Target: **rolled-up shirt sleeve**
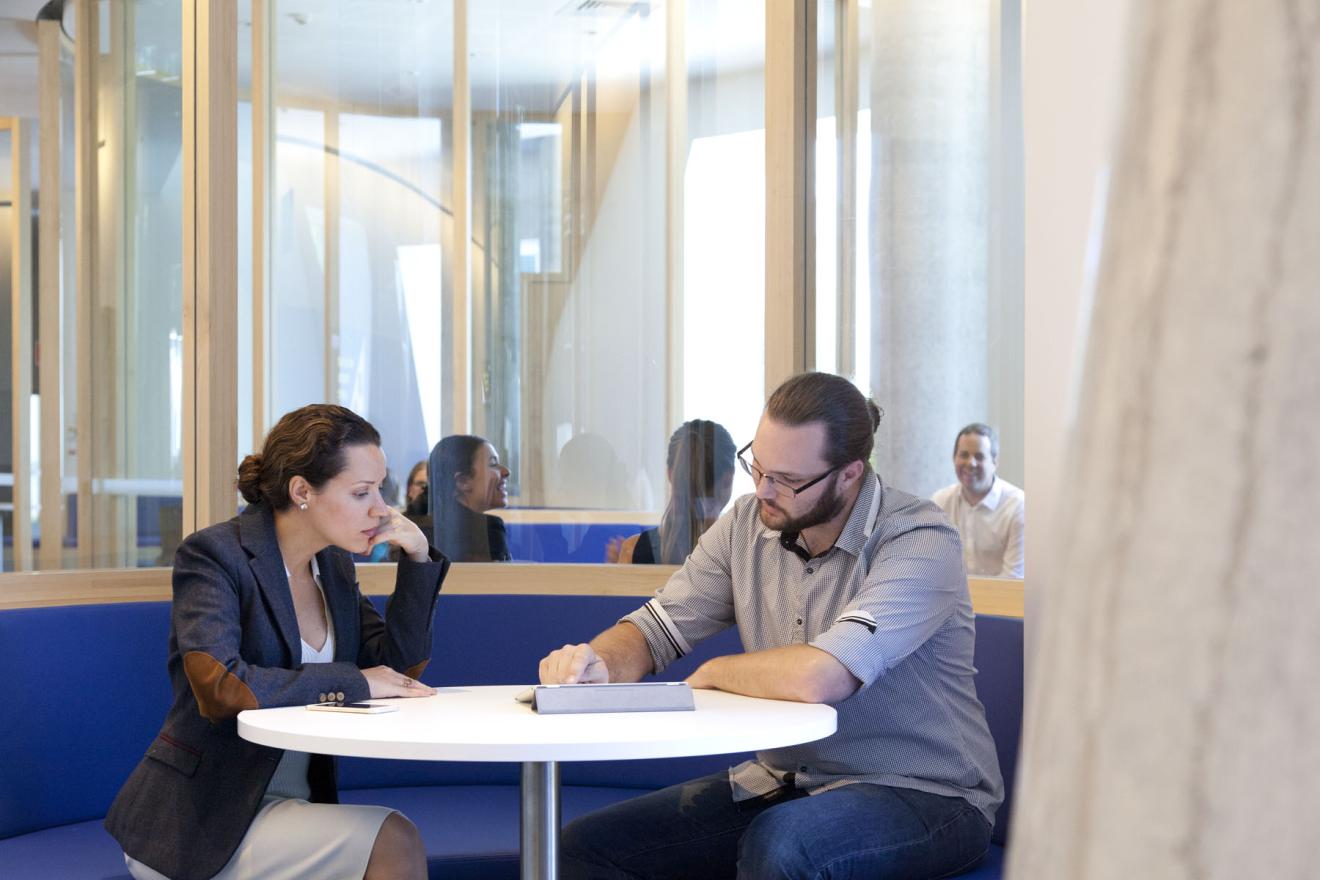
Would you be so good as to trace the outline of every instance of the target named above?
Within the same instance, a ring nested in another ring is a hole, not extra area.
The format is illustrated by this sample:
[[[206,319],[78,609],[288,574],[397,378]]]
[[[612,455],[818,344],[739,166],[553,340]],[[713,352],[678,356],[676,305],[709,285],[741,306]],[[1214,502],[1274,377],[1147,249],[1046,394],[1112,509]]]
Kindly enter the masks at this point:
[[[868,571],[862,588],[828,628],[807,643],[833,655],[866,687],[925,643],[955,612],[959,600],[967,594],[966,578],[956,532],[949,525],[919,527],[888,540]]]
[[[703,534],[697,545],[684,563],[643,607],[621,619],[635,625],[643,633],[653,660],[654,672],[659,673],[670,664],[691,651],[694,644],[734,624],[734,608],[730,563],[731,557],[732,515],[730,511]]]

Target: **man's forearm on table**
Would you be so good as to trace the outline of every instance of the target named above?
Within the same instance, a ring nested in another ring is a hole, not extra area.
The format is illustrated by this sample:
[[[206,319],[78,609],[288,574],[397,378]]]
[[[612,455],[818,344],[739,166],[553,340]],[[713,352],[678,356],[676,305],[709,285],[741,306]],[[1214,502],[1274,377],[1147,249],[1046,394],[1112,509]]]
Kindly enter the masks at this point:
[[[633,623],[623,622],[603,632],[590,642],[591,648],[604,661],[609,672],[609,682],[635,682],[652,673],[654,665],[649,648],[641,631]]]
[[[807,645],[791,645],[761,651],[717,657],[703,664],[687,681],[695,687],[717,689],[750,696],[816,703],[833,703],[844,699],[856,691],[861,684],[839,661],[826,651]]]

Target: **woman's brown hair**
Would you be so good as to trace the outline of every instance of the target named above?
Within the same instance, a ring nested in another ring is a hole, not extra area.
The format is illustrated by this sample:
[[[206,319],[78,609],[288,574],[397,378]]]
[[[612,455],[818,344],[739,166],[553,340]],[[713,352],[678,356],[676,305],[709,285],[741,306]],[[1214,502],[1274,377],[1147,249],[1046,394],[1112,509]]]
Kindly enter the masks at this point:
[[[267,435],[260,453],[248,455],[238,468],[237,488],[249,504],[264,503],[276,511],[287,509],[292,503],[289,493],[289,483],[294,476],[302,476],[314,489],[318,489],[344,469],[346,462],[345,448],[358,445],[380,445],[380,435],[369,422],[345,407],[329,404],[312,404],[290,412],[283,416]]]

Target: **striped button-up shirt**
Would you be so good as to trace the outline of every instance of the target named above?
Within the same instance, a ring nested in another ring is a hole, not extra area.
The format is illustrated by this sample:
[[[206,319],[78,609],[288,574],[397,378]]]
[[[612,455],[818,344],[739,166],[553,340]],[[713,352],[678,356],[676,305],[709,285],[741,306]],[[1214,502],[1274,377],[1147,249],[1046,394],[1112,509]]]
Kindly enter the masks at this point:
[[[878,477],[868,473],[852,511],[834,547],[808,560],[781,545],[781,533],[762,524],[755,495],[744,496],[707,532],[684,564],[645,606],[625,618],[643,631],[657,672],[713,634],[736,623],[746,652],[807,643],[831,654],[862,683],[856,693],[833,705],[838,714],[837,733],[815,742],[765,751],[729,771],[735,800],[749,799],[788,784],[817,794],[850,783],[869,782],[964,798],[992,821],[1004,792],[995,750],[973,682],[974,621],[957,534],[934,504],[883,485]]]

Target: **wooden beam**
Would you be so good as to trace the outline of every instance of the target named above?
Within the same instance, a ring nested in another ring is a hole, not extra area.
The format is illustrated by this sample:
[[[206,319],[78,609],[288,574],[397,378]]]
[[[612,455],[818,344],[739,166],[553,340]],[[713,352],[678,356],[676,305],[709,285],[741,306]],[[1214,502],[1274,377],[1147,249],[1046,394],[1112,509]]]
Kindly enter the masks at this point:
[[[441,591],[449,595],[507,594],[512,595],[611,595],[649,597],[666,582],[677,566],[624,566],[601,564],[454,563]],[[170,568],[135,570],[101,570],[0,575],[0,611],[13,608],[146,601],[168,601],[172,598]],[[971,578],[968,583],[975,613],[1023,617],[1022,580]],[[389,595],[394,588],[395,570],[394,564],[359,564],[356,569],[362,592],[368,595]]]
[[[788,377],[814,364],[814,168],[816,0],[766,0],[765,130],[766,226],[765,249],[765,391],[767,395]]]
[[[106,490],[106,478],[123,478],[130,473],[130,445],[137,439],[131,426],[139,425],[132,354],[139,343],[133,312],[140,304],[137,285],[136,219],[138,215],[138,111],[135,51],[137,4],[119,2],[104,4],[109,14],[109,41],[100,72],[99,161],[105,174],[99,179],[98,231],[100,270],[96,289],[95,336],[92,348],[95,374],[93,432],[97,458],[94,488],[95,529],[103,551],[97,565],[136,566],[137,507],[133,495]]]
[[[36,561],[38,569],[61,568],[65,520],[63,481],[64,448],[63,435],[63,351],[61,325],[63,320],[60,223],[61,199],[61,23],[50,19],[37,22],[38,36],[39,172],[40,180],[38,263],[39,290],[38,299],[40,430],[40,522],[41,542]]]
[[[233,482],[237,451],[236,409],[237,271],[236,235],[237,221],[236,169],[237,165],[237,18],[234,5],[226,0],[188,0],[184,3],[183,128],[184,180],[192,183],[184,185],[184,447],[185,452],[183,534],[232,517],[236,506]]]
[[[12,118],[8,121],[11,149],[11,234],[9,243],[11,254],[11,366],[12,520],[13,569],[18,572],[32,570],[33,554],[31,517],[31,446],[32,340],[31,141],[31,123],[20,118]]]
[[[96,446],[93,434],[93,389],[94,374],[92,356],[93,319],[98,259],[98,113],[97,69],[99,58],[98,41],[90,36],[100,34],[99,3],[80,2],[75,5],[77,33],[86,36],[75,44],[75,123],[76,277],[75,281],[76,323],[76,416],[75,439],[77,479],[77,563],[79,568],[91,568],[94,557],[95,539],[92,481],[95,465]]]

